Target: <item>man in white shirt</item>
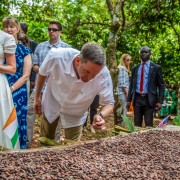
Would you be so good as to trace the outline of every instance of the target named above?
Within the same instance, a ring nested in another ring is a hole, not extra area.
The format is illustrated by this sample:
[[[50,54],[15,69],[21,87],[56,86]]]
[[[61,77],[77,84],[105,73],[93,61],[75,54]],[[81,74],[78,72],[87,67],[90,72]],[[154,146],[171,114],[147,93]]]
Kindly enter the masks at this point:
[[[87,115],[87,111],[94,99],[96,95],[99,95],[102,108],[100,113],[94,116],[93,128],[97,129],[101,129],[105,123],[105,118],[111,114],[114,106],[113,89],[110,73],[105,65],[106,61],[106,56],[102,47],[95,43],[86,43],[82,48],[80,52],[78,50],[71,48],[60,48],[51,50],[40,67],[36,87],[34,103],[34,109],[37,114],[41,114],[41,110],[43,110],[43,119],[41,123],[41,128],[40,137],[45,137],[50,139],[54,139],[56,127],[59,121],[65,132],[65,139],[75,140],[79,140],[81,136],[84,122],[85,123]],[[41,90],[47,78],[48,76],[47,86],[43,94],[42,101],[42,109],[41,106]]]

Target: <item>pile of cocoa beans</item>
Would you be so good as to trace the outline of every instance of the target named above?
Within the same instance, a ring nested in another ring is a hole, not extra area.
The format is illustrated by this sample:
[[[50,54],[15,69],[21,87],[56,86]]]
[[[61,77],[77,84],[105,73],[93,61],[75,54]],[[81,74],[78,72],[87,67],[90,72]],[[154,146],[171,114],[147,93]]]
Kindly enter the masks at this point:
[[[63,149],[58,148],[56,149],[45,149],[29,152],[22,151],[18,152],[4,152],[0,153],[0,179],[35,179],[42,180],[40,179],[77,180],[118,180],[125,179],[132,180],[130,179],[155,180],[173,180],[180,179],[180,131],[148,131],[141,133],[135,133],[123,136],[118,136],[111,138],[101,139],[91,143],[86,143],[72,147],[68,147]]]

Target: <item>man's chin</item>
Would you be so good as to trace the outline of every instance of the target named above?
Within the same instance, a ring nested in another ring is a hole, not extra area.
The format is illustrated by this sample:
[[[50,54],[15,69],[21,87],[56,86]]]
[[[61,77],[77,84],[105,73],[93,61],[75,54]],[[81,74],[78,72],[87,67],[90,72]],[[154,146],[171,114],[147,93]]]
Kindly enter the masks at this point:
[[[88,82],[90,80],[88,79],[84,79],[82,78],[80,79],[84,82]]]

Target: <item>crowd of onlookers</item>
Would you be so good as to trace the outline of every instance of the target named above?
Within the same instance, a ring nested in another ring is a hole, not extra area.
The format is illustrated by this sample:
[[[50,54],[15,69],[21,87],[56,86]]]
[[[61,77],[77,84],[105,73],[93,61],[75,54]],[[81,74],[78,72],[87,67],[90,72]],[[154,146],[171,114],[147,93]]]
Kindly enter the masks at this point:
[[[88,113],[88,108],[90,111],[90,124],[91,132],[95,133],[95,129],[103,129],[105,124],[105,120],[113,111],[114,105],[113,88],[110,73],[106,65],[106,54],[103,48],[99,45],[95,43],[85,43],[82,47],[81,51],[75,49],[60,39],[62,29],[62,25],[56,21],[51,21],[48,26],[48,30],[49,40],[38,44],[27,36],[28,30],[27,24],[23,22],[18,22],[14,17],[5,17],[2,23],[4,31],[0,31],[0,84],[4,87],[0,89],[0,128],[3,129],[8,119],[13,122],[10,117],[15,106],[18,125],[19,144],[12,145],[12,139],[6,136],[3,130],[0,134],[0,145],[10,149],[23,149],[30,148],[32,145],[34,126],[36,115],[42,115],[40,131],[40,137],[44,137],[58,141],[60,140],[60,129],[63,128],[66,139],[78,141],[81,137],[83,127],[87,125]],[[126,53],[121,56],[118,68],[119,72],[118,75],[117,88],[119,100],[122,108],[121,114],[125,116],[130,107],[130,102],[133,106],[134,112],[134,124],[141,127],[144,119],[146,126],[153,126],[153,117],[154,111],[159,111],[159,115],[162,116],[176,112],[177,99],[175,91],[169,92],[166,87],[164,91],[164,84],[162,76],[161,66],[150,61],[151,49],[147,46],[143,46],[140,50],[141,63],[132,68],[131,77],[130,76],[130,68],[131,56]],[[101,105],[99,114],[97,108]],[[11,133],[13,138],[15,138],[15,134]],[[167,105],[171,101],[171,106]]]

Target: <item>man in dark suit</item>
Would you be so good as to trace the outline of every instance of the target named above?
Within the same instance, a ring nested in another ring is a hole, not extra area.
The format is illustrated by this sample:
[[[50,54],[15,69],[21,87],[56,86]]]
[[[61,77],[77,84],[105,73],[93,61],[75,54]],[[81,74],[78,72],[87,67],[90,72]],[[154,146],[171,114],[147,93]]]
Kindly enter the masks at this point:
[[[129,108],[130,102],[132,101],[134,108],[134,122],[135,126],[137,126],[142,127],[143,117],[144,115],[145,125],[148,126],[153,126],[153,113],[155,109],[158,110],[161,108],[163,102],[164,90],[164,82],[163,82],[161,66],[154,63],[150,62],[151,51],[149,47],[147,46],[143,46],[140,50],[141,63],[134,67],[133,66],[132,73],[132,77],[130,83],[128,98],[127,108]]]

